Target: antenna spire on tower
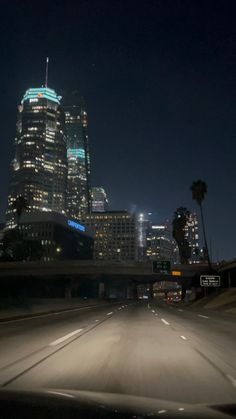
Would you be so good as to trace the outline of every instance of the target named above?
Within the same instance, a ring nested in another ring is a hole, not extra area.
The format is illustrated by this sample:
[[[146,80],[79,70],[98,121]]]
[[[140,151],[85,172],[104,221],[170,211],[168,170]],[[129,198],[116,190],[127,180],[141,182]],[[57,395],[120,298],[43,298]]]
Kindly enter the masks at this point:
[[[49,57],[47,57],[46,60],[46,69],[45,82],[45,86],[47,89],[48,85],[48,71],[49,61]]]

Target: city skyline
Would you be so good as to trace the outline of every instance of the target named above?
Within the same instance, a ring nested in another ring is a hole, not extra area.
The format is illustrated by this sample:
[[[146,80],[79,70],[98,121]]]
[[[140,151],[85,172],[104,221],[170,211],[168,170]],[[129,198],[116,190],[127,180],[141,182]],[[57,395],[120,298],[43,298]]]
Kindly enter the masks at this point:
[[[108,202],[106,193],[103,187],[91,187],[90,180],[91,173],[88,134],[88,118],[85,110],[84,99],[75,94],[62,103],[62,97],[57,95],[55,91],[47,87],[31,88],[26,91],[18,108],[16,137],[14,142],[15,148],[15,155],[10,167],[10,181],[8,201],[8,206],[6,212],[6,226],[12,228],[20,222],[14,205],[19,197],[25,198],[25,204],[24,212],[53,211],[67,216],[76,220],[85,220],[87,215],[92,212],[105,212],[106,216],[108,209]],[[136,214],[138,234],[137,251],[137,260],[144,260],[148,257],[167,258],[167,253],[172,260],[172,245],[161,248],[162,237],[148,230],[155,228],[151,220],[151,213],[145,214]],[[190,259],[190,263],[194,262],[196,247],[199,251],[199,235],[195,236],[195,227],[198,223],[195,212],[189,216],[186,226],[186,238],[189,242],[192,254]],[[45,86],[48,85],[48,57],[46,63],[46,79]],[[168,233],[171,238],[171,225],[167,221]],[[167,243],[174,241],[166,237]]]
[[[9,163],[13,154],[12,144],[15,133],[16,106],[27,87],[43,84],[45,56],[50,56],[49,84],[60,94],[77,89],[86,99],[90,121],[91,157],[93,170],[92,184],[103,185],[108,194],[111,208],[156,212],[158,222],[166,218],[171,218],[175,209],[181,205],[195,209],[189,188],[192,182],[201,177],[209,186],[204,204],[208,237],[212,244],[215,259],[229,259],[235,256],[236,227],[233,221],[236,207],[236,200],[232,190],[236,174],[234,162],[235,149],[234,96],[234,70],[235,66],[234,43],[234,21],[231,7],[213,11],[207,3],[203,11],[200,6],[184,3],[183,8],[168,7],[167,3],[150,3],[147,9],[126,7],[122,8],[117,4],[95,6],[87,12],[88,4],[82,0],[80,10],[65,8],[59,4],[48,6],[48,15],[36,25],[29,24],[35,13],[32,7],[22,6],[15,16],[10,7],[4,6],[2,22],[3,35],[1,40],[4,52],[1,69],[2,91],[0,108],[2,119],[1,164],[1,221],[6,207]],[[49,17],[51,12],[55,18],[53,22]],[[11,25],[5,25],[10,18]]]
[[[68,106],[68,101],[66,105],[63,105],[63,109],[65,114],[65,133],[69,134],[66,125],[71,117],[70,112],[72,111],[73,115],[73,119],[75,119],[76,108],[80,108],[79,109],[82,130],[84,129],[85,129],[84,136],[85,140],[88,141],[87,118],[87,114],[85,110],[84,99],[81,95],[79,97],[81,101],[79,106],[75,105]],[[85,191],[85,193],[89,193],[88,198],[86,198],[85,211],[82,210],[81,216],[77,218],[74,211],[70,212],[70,208],[65,203],[65,209],[69,215],[76,219],[81,219],[79,218],[88,211],[92,210],[92,189],[95,188],[90,182],[91,171],[90,166],[90,154],[87,155],[88,162],[85,162],[89,165],[88,169],[88,179],[85,174],[86,181],[85,185],[90,185],[85,187],[90,188]],[[136,205],[132,204],[127,207],[118,207],[116,208],[111,206],[110,210],[123,210],[130,211],[131,214],[135,212],[137,216],[141,213],[146,211],[138,209]],[[220,260],[220,254],[219,249],[214,247],[214,244],[212,244],[212,240],[210,240],[211,252],[211,256],[213,260],[218,261]],[[46,90],[43,87],[39,88],[28,88],[23,96],[22,105],[26,97],[35,94],[34,90]],[[160,217],[158,212],[154,222],[162,223],[164,220],[169,222],[171,217],[162,214]],[[67,154],[68,170],[69,166],[70,159],[68,155],[72,149],[70,147],[72,143],[70,145],[70,136],[68,136],[67,141]],[[196,206],[192,205],[191,213],[198,213]],[[203,246],[202,238],[201,223],[200,226],[200,242]],[[22,112],[22,108],[18,107],[18,116]],[[10,165],[10,171],[12,171],[12,164],[14,165],[14,158]],[[19,124],[19,116],[17,120],[16,126],[20,125]],[[49,88],[45,88],[52,92],[55,90]],[[59,100],[63,99],[62,96],[57,96]],[[86,153],[89,153],[89,148],[87,148]],[[67,92],[66,94],[67,100],[69,96]],[[68,171],[68,180],[69,178],[69,169]],[[81,130],[81,136],[83,134]],[[88,143],[85,147],[88,147]],[[7,207],[5,211],[8,211]],[[154,213],[148,213],[152,215]],[[73,161],[74,156],[72,156]],[[81,138],[79,141],[81,142]]]

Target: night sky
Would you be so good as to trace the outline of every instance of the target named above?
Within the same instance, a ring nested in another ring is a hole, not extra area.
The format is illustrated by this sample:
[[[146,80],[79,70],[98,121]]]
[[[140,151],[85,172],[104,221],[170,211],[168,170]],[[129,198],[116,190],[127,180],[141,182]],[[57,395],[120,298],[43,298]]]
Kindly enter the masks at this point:
[[[69,1],[9,1],[0,3],[1,87],[0,116],[1,120],[0,163],[1,177],[0,194],[1,217],[3,221],[6,203],[9,173],[9,164],[13,154],[17,105],[28,87],[39,87],[44,83],[45,57],[50,56],[49,77],[49,87],[54,88],[60,95],[67,91],[78,90],[85,98],[89,115],[89,129],[92,164],[92,185],[106,188],[112,209],[123,209],[152,212],[154,221],[160,222],[171,217],[177,207],[183,205],[191,209],[196,208],[189,189],[192,181],[201,178],[208,184],[208,193],[204,202],[208,234],[214,259],[227,259],[236,257],[236,193],[235,189],[236,169],[236,13],[235,1],[154,0],[141,1]]]

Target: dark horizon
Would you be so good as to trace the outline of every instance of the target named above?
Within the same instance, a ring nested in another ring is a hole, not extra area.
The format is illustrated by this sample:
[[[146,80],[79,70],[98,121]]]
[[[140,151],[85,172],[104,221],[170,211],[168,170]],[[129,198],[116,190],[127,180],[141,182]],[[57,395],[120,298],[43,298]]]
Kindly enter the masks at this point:
[[[200,178],[208,184],[208,191],[204,203],[208,236],[214,259],[230,259],[235,257],[236,239],[236,225],[234,218],[236,207],[236,196],[233,191],[236,173],[235,162],[235,83],[236,41],[234,25],[234,2],[216,4],[209,1],[203,4],[195,2],[147,1],[144,9],[139,2],[113,2],[103,1],[99,3],[84,0],[79,4],[69,1],[66,6],[62,1],[47,5],[48,14],[44,14],[28,1],[17,1],[2,5],[1,30],[2,55],[1,76],[2,85],[1,112],[2,139],[1,144],[1,201],[0,214],[3,221],[7,195],[10,161],[13,155],[17,106],[27,88],[41,86],[44,82],[46,56],[50,57],[48,85],[59,93],[76,90],[85,98],[89,120],[89,137],[92,160],[91,167],[93,186],[103,186],[107,193],[111,209],[126,209],[130,211],[152,212],[155,223],[171,218],[176,208],[182,205],[198,212],[196,204],[192,200],[190,188],[191,182]]]

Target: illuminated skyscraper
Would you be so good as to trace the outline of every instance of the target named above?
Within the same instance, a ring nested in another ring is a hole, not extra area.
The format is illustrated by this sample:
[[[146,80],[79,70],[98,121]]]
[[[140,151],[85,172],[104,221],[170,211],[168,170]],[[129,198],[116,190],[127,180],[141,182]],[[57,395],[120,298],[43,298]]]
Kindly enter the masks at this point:
[[[166,260],[173,261],[173,246],[171,234],[170,230],[166,224],[162,225],[158,224],[152,224],[147,231],[147,241],[146,254],[148,259],[153,260]]]
[[[95,212],[103,212],[108,210],[108,201],[106,193],[103,187],[92,187],[92,211]]]
[[[190,263],[198,263],[200,262],[200,258],[199,237],[199,231],[197,214],[194,212],[190,213],[190,214],[186,223],[185,230],[185,237],[186,239],[189,243],[191,250],[191,256],[189,262]]]
[[[31,88],[27,90],[18,108],[17,131],[15,141],[15,156],[11,165],[11,174],[7,209],[6,214],[6,226],[13,227],[16,223],[17,217],[14,202],[18,196],[22,196],[26,199],[28,212],[34,212],[35,210],[46,211],[55,211],[59,213],[65,213],[66,203],[67,168],[66,147],[66,141],[64,133],[64,115],[60,103],[60,98],[55,91],[46,87],[44,88]]]
[[[87,114],[82,99],[77,100],[70,98],[75,102],[72,106],[64,105],[66,126],[67,146],[68,172],[67,201],[67,215],[76,219],[81,219],[82,214],[90,213],[92,205],[90,179],[90,157],[88,139],[88,123]]]
[[[138,239],[137,243],[138,247],[138,260],[145,260],[147,257],[146,253],[147,239],[147,231],[150,226],[150,221],[149,217],[152,213],[145,214],[147,213],[140,213],[138,216],[137,221]]]

